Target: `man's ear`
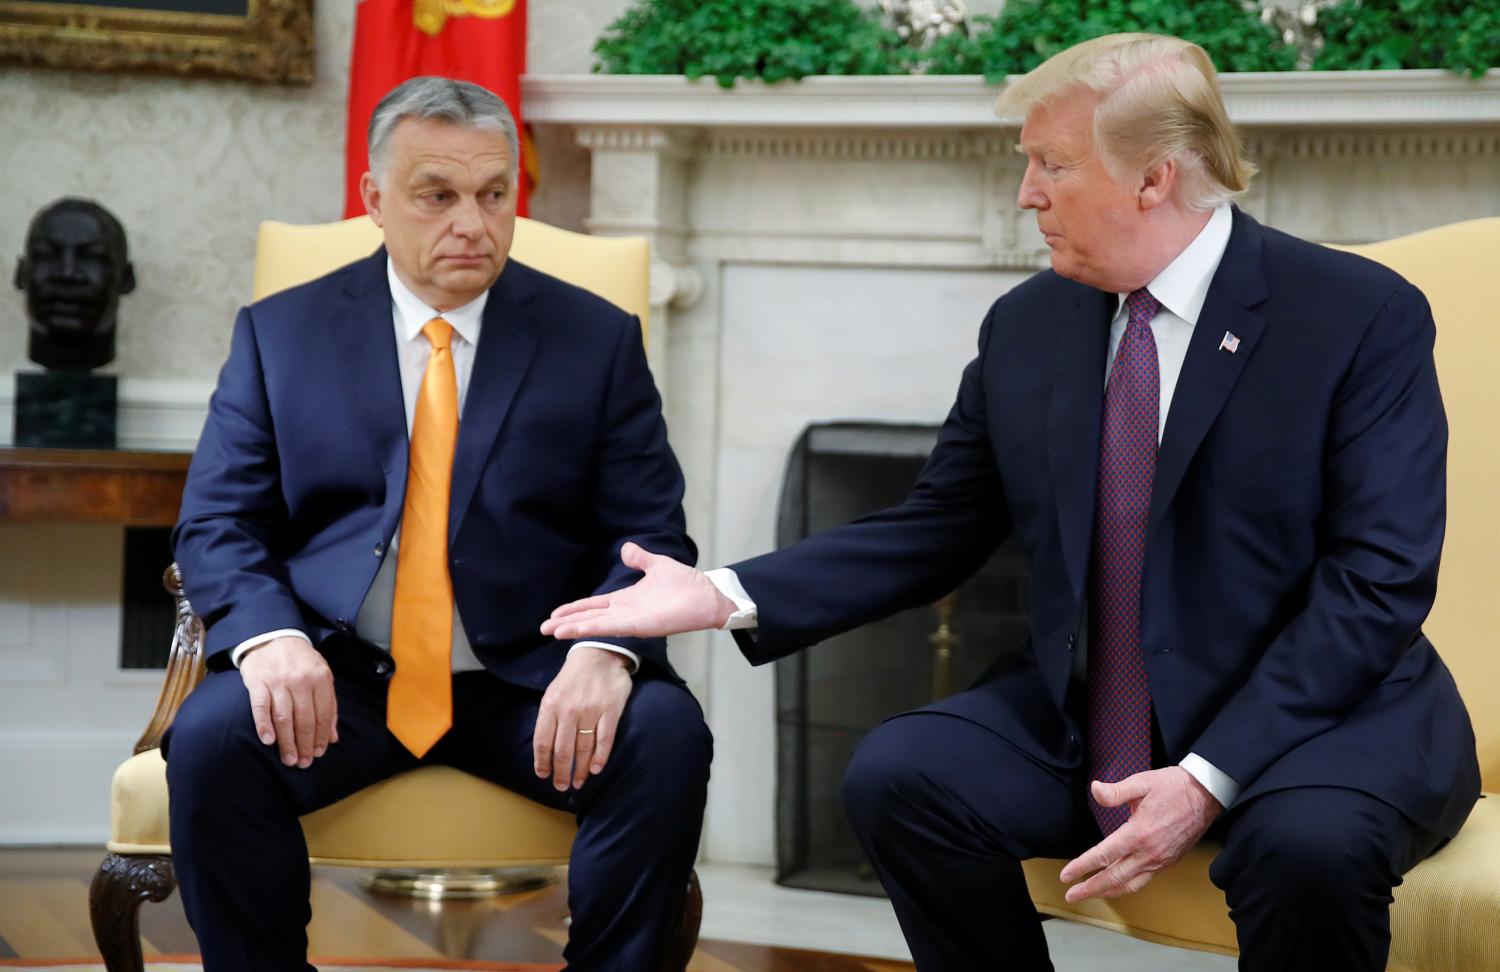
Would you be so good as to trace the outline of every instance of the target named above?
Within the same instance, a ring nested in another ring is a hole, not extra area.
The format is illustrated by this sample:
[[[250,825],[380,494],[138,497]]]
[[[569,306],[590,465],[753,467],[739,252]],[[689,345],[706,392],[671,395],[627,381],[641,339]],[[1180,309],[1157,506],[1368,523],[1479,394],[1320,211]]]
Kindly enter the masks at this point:
[[[132,263],[127,261],[123,269],[120,286],[119,293],[123,295],[133,292],[136,287],[136,281]]]
[[[1169,158],[1146,172],[1141,178],[1137,194],[1140,208],[1144,211],[1151,210],[1166,202],[1172,197],[1181,175],[1181,170],[1177,160]]]
[[[361,176],[360,189],[361,197],[366,211],[377,227],[383,227],[383,218],[381,210],[382,197],[380,187],[372,173],[368,171]]]
[[[27,264],[26,258],[22,256],[18,260],[13,279],[14,287],[19,290],[26,290]]]

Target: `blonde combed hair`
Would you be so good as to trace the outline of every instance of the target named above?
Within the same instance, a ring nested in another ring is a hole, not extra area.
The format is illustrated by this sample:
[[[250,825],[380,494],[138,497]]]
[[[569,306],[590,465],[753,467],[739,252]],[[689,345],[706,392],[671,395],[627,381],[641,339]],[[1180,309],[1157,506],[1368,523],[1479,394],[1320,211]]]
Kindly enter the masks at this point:
[[[1245,192],[1257,168],[1245,156],[1239,135],[1229,119],[1212,61],[1199,45],[1175,37],[1141,33],[1123,33],[1098,37],[1064,50],[1009,84],[999,97],[995,110],[1005,119],[1021,119],[1036,106],[1081,89],[1096,93],[1101,98],[1093,118],[1093,135],[1101,157],[1118,178],[1146,172],[1173,158],[1182,169],[1180,199],[1190,210],[1208,210]]]

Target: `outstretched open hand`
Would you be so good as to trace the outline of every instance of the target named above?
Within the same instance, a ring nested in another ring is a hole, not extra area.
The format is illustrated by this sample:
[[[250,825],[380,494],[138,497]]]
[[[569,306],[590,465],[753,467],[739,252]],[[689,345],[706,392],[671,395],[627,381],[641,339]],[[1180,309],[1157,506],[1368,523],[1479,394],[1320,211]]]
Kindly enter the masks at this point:
[[[611,593],[584,598],[558,607],[541,627],[541,633],[563,640],[603,637],[654,637],[722,627],[737,607],[701,572],[668,557],[647,552],[634,543],[628,542],[621,548],[621,560],[626,566],[645,573],[635,585]]]

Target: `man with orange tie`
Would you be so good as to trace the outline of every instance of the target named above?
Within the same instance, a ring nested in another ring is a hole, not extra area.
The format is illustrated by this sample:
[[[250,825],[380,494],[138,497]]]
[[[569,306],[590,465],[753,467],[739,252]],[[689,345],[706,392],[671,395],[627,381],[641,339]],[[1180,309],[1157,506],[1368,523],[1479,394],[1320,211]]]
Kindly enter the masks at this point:
[[[570,970],[655,970],[679,912],[701,825],[712,744],[700,709],[669,664],[661,638],[557,643],[536,633],[554,602],[627,585],[638,575],[618,563],[627,540],[694,560],[681,509],[683,477],[669,446],[637,319],[597,297],[507,259],[514,228],[517,132],[503,101],[474,84],[426,76],[397,86],[372,114],[363,195],[386,245],[369,258],[241,310],[189,477],[173,544],[192,603],[205,622],[209,676],[184,704],[164,744],[171,797],[171,839],[185,907],[209,972],[306,970],[309,869],[298,817],[423,762],[453,765],[577,816],[579,828],[570,868]]]

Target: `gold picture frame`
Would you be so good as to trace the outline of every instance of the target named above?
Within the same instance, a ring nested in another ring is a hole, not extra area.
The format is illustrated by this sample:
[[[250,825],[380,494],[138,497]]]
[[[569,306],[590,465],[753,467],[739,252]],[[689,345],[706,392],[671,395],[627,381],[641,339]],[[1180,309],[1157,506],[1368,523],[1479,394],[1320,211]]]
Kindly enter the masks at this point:
[[[94,0],[89,5],[55,0],[0,0],[0,63],[75,70],[223,77],[267,82],[304,84],[313,81],[313,0],[245,0],[245,14],[181,12],[193,2],[177,0],[167,9],[152,8],[149,0]],[[222,9],[223,4],[202,0],[200,10]]]

